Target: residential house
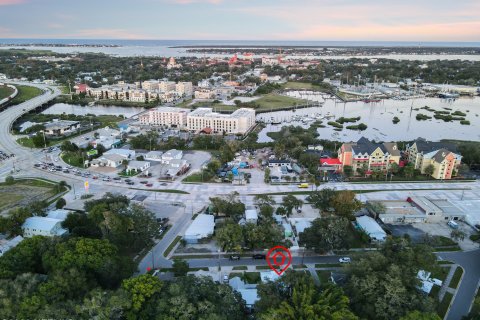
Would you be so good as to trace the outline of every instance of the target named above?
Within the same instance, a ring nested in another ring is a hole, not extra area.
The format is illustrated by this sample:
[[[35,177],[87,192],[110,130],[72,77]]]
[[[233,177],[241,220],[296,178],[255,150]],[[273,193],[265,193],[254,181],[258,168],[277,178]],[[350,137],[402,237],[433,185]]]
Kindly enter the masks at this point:
[[[215,223],[213,215],[202,214],[198,214],[191,224],[185,232],[184,236],[184,240],[188,243],[198,243],[198,241],[204,238],[207,238],[213,235],[214,231]]]
[[[51,237],[56,236],[62,236],[68,234],[68,230],[61,227],[61,224],[63,220],[45,217],[34,216],[34,217],[27,218],[22,226],[23,234],[24,237],[32,237],[38,235]]]
[[[150,162],[148,161],[139,161],[133,160],[128,163],[126,170],[128,172],[134,171],[137,173],[143,172],[147,171],[150,167]]]
[[[245,212],[245,219],[246,223],[250,223],[257,224],[258,220],[258,214],[256,209],[254,208],[250,208],[252,209],[247,209]]]
[[[386,233],[378,223],[372,218],[368,216],[362,216],[356,218],[356,222],[359,227],[369,236],[371,240],[376,241],[385,241],[387,236]]]
[[[6,252],[15,247],[24,239],[22,236],[17,236],[9,240],[0,240],[0,257],[4,255]]]

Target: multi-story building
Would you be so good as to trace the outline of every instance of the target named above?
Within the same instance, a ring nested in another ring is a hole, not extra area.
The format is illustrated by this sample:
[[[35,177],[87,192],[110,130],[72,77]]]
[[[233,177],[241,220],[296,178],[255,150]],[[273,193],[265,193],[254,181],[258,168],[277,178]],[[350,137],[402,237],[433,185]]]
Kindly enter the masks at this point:
[[[214,133],[241,134],[247,133],[255,124],[255,113],[254,109],[245,108],[241,108],[230,114],[222,114],[213,112],[212,108],[199,108],[187,115],[187,126],[188,130],[198,132],[208,128],[212,130]]]
[[[199,88],[199,89],[195,91],[195,99],[207,100],[211,99],[215,99],[216,95],[216,93],[214,90],[208,89],[202,88],[204,89]]]
[[[396,143],[375,143],[363,137],[355,143],[344,143],[338,151],[338,157],[341,163],[341,170],[343,171],[344,166],[351,166],[355,174],[360,169],[367,171],[383,171],[388,170],[390,165],[393,163],[399,165],[400,161],[400,151],[399,151]]]
[[[151,91],[155,91],[159,90],[159,81],[157,80],[147,80],[142,82],[142,87],[144,90]]]
[[[177,93],[179,97],[188,97],[192,96],[193,92],[193,86],[191,82],[180,82],[176,84],[176,93]]]
[[[176,89],[176,83],[172,81],[160,81],[158,87],[161,92],[166,92],[175,91]]]
[[[413,166],[423,174],[430,165],[433,166],[433,172],[432,177],[436,179],[451,179],[454,172],[461,163],[462,156],[457,153],[456,145],[450,143],[436,142],[429,142],[422,139],[418,139],[411,144],[407,146],[405,154],[409,163],[413,164]]]
[[[184,109],[173,107],[160,107],[151,109],[147,112],[139,116],[139,120],[142,125],[146,125],[165,126],[177,128],[184,128],[187,123],[187,115],[190,111],[188,109]]]

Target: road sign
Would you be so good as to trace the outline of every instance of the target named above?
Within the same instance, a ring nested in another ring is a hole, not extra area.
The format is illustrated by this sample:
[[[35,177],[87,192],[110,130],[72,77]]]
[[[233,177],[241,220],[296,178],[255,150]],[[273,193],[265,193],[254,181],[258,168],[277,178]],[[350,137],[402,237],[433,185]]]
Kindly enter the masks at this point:
[[[85,191],[88,192],[89,186],[89,182],[87,181],[85,181],[84,184]]]

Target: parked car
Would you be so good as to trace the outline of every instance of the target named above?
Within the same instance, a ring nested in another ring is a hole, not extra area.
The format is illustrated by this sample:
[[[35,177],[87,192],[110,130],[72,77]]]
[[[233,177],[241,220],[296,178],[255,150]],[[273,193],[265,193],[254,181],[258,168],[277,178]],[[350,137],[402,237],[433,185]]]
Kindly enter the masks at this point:
[[[134,185],[134,182],[130,181],[125,183],[128,185]]]
[[[228,283],[229,279],[227,274],[226,273],[223,277],[223,281],[226,283]]]
[[[148,187],[152,187],[154,185],[152,183],[151,183],[144,184]]]
[[[339,262],[342,263],[349,263],[351,262],[351,258],[349,257],[341,257],[340,259],[339,257]]]
[[[265,259],[266,257],[266,255],[262,254],[255,254],[251,257],[254,259]]]
[[[229,259],[232,260],[240,260],[240,256],[238,255],[230,255]]]

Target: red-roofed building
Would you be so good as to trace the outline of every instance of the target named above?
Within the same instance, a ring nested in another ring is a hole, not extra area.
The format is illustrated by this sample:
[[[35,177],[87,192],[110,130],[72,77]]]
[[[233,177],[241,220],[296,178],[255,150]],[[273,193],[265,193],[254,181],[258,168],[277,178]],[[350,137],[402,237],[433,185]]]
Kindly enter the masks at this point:
[[[85,93],[87,92],[89,88],[87,84],[77,84],[72,88],[74,89],[76,94]]]
[[[342,166],[342,162],[337,158],[322,158],[319,160],[320,164],[320,171],[333,171],[338,172],[340,171]]]

